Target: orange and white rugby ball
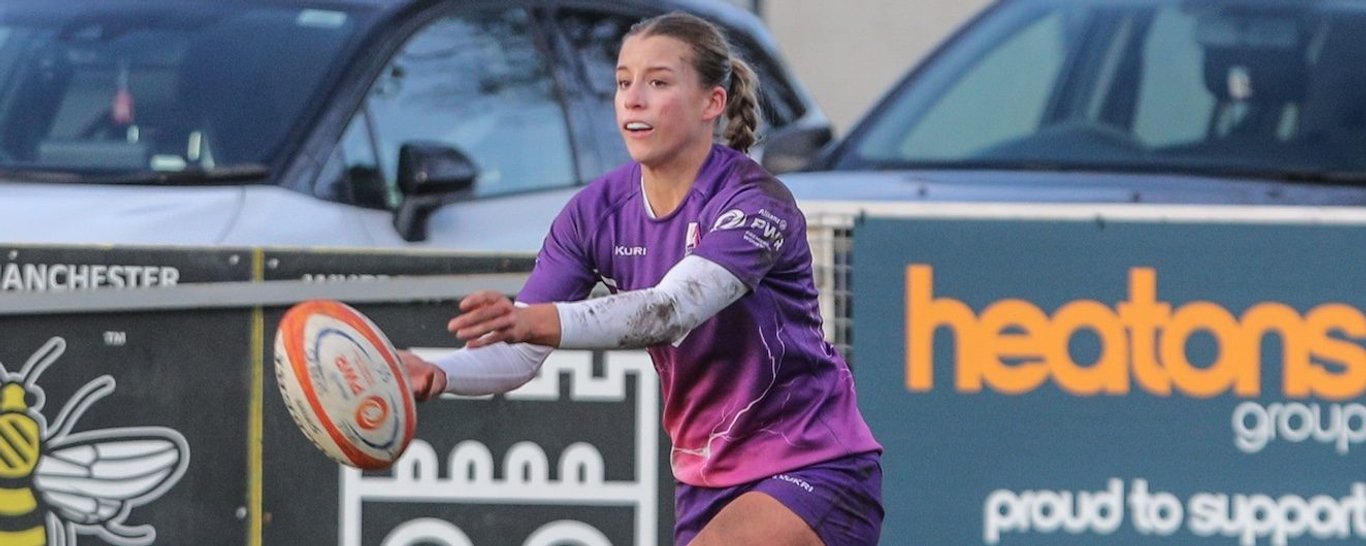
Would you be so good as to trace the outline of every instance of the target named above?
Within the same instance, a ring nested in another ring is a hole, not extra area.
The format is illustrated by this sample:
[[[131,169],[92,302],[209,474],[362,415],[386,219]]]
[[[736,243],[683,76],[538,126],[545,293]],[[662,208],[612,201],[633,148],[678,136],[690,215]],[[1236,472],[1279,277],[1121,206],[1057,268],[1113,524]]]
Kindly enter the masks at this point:
[[[277,381],[290,415],[309,439],[328,456],[339,463],[367,470],[381,469],[389,466],[402,454],[413,438],[416,424],[415,403],[397,352],[381,330],[357,310],[340,302],[327,300],[310,300],[295,305],[286,312],[277,329],[275,343],[275,369]]]

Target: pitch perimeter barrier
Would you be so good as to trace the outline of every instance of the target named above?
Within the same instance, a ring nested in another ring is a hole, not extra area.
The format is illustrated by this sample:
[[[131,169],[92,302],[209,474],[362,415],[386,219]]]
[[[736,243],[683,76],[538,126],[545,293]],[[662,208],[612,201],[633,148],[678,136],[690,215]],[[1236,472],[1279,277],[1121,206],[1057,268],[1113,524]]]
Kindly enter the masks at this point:
[[[861,407],[885,448],[887,518],[882,544],[1316,544],[1366,540],[1366,257],[1366,212],[1347,209],[1258,209],[1227,207],[964,206],[866,209],[849,216],[850,252],[837,263],[852,264],[852,342]]]
[[[1366,448],[1366,296],[1366,214],[1354,209],[1064,205],[1060,206],[807,203],[809,226],[828,335],[852,358],[864,413],[885,445],[887,523],[881,544],[1295,544],[1359,540],[1366,536],[1366,489],[1361,451]],[[293,427],[270,372],[273,328],[290,302],[323,296],[354,303],[400,346],[433,357],[457,345],[443,328],[461,294],[478,287],[512,291],[533,263],[530,256],[225,249],[14,247],[0,248],[0,357],[5,383],[0,396],[0,544],[448,545],[669,544],[672,510],[667,441],[658,432],[658,385],[644,353],[556,351],[539,378],[508,395],[479,399],[448,397],[420,406],[418,439],[393,470],[363,474],[331,464]]]
[[[0,398],[0,544],[70,546],[75,544],[368,545],[444,544],[449,545],[668,544],[672,522],[672,480],[659,428],[658,386],[645,353],[558,351],[532,383],[504,396],[476,398],[445,397],[419,406],[418,438],[398,464],[388,471],[362,473],[331,463],[298,431],[281,402],[273,372],[273,331],[287,306],[303,299],[330,298],[352,303],[385,331],[396,345],[432,357],[459,346],[444,328],[460,297],[479,288],[515,293],[533,264],[531,256],[290,250],[7,246],[0,255],[0,361],[5,385]]]

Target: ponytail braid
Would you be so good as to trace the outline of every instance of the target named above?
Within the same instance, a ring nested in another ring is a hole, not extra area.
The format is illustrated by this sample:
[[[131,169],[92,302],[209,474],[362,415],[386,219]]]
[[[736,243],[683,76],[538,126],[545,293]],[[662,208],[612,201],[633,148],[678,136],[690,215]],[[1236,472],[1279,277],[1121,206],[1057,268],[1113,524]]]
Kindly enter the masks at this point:
[[[731,75],[728,87],[728,100],[725,111],[726,124],[722,134],[723,139],[732,148],[746,153],[757,141],[756,133],[759,121],[760,109],[758,101],[758,90],[759,82],[753,69],[742,59],[732,57],[730,61],[731,65]]]

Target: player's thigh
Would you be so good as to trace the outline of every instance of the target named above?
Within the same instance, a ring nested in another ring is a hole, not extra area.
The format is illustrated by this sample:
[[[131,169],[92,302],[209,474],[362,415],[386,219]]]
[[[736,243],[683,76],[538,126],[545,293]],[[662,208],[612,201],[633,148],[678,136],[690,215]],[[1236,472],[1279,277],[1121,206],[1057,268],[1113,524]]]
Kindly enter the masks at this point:
[[[702,530],[688,546],[824,546],[823,542],[804,520],[786,506],[767,494],[753,491],[741,495],[726,505]]]

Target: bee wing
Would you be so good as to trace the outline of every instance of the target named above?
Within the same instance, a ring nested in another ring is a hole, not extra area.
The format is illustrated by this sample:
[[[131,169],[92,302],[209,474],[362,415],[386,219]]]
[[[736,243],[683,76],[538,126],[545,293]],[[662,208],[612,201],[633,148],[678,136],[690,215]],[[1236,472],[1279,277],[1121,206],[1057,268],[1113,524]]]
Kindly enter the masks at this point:
[[[156,427],[139,427],[88,431],[67,436],[59,444],[51,445],[40,461],[34,473],[34,485],[48,504],[68,521],[81,524],[99,524],[119,519],[133,506],[143,504],[159,497],[179,480],[188,465],[189,451],[183,436],[174,430]]]

